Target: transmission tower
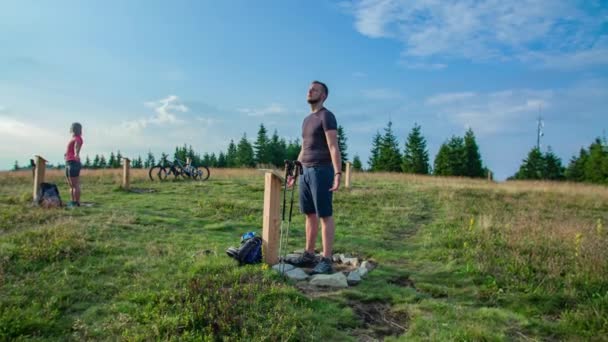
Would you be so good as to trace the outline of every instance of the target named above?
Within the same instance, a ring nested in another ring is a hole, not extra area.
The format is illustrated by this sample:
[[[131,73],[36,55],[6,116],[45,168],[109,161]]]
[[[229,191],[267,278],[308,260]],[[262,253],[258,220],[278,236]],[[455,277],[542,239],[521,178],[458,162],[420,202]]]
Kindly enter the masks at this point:
[[[542,130],[544,127],[544,121],[542,120],[541,111],[541,107],[539,104],[539,115],[537,121],[537,148],[540,152],[540,140],[543,135],[544,137],[544,133]]]

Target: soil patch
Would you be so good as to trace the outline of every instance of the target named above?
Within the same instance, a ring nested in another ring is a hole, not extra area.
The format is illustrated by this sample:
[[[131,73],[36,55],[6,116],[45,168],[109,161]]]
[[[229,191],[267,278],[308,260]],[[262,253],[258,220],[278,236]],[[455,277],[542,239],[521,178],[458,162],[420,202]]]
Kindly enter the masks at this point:
[[[355,313],[362,321],[362,327],[353,331],[352,335],[360,341],[373,341],[382,340],[387,337],[392,336],[399,336],[406,332],[409,319],[408,313],[404,311],[393,311],[388,303],[374,302],[365,303],[352,300],[349,304]]]
[[[146,189],[140,188],[131,188],[130,187],[129,192],[136,193],[140,193],[138,194],[145,193],[154,193],[158,191],[155,189],[149,189],[151,188]]]
[[[391,279],[388,280],[388,283],[396,285],[402,287],[408,287],[415,288],[415,284],[414,283],[409,277],[410,276],[399,276],[399,277]]]

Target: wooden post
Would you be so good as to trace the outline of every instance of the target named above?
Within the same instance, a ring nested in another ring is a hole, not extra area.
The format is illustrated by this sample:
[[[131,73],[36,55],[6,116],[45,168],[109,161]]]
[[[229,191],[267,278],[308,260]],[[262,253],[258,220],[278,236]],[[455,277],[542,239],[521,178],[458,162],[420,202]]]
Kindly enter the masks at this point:
[[[123,174],[122,185],[123,189],[129,189],[130,185],[130,160],[127,158],[123,158]]]
[[[351,181],[350,180],[351,176],[351,172],[352,164],[349,162],[346,163],[345,178],[345,188],[350,188]]]
[[[492,172],[490,171],[488,171],[487,175],[488,181],[492,181]]]
[[[276,265],[279,261],[279,255],[280,227],[281,221],[280,214],[281,192],[281,178],[271,172],[265,172],[265,179],[264,201],[263,218],[263,232],[262,236],[263,240],[263,245],[262,247],[264,262],[270,265]]]
[[[34,202],[38,202],[38,193],[40,188],[40,184],[44,182],[45,178],[46,160],[40,156],[36,155],[35,158],[35,164],[34,181],[33,196]]]

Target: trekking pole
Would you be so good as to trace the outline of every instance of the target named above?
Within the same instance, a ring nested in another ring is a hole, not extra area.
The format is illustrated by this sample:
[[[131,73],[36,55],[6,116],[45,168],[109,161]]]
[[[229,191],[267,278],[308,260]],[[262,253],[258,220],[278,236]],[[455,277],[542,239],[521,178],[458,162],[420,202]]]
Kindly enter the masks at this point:
[[[284,275],[285,254],[283,250],[284,231],[284,227],[286,207],[287,191],[288,183],[288,179],[291,173],[292,164],[289,160],[285,160],[285,174],[283,192],[282,221],[281,219],[280,232],[279,246],[280,266],[280,273]]]
[[[296,160],[293,162],[291,171],[293,172],[293,177],[294,181],[292,187],[291,192],[290,207],[287,227],[285,237],[285,245],[288,249],[289,233],[291,224],[293,207],[294,201],[294,195],[296,188],[298,176],[303,173],[302,166],[300,162]]]

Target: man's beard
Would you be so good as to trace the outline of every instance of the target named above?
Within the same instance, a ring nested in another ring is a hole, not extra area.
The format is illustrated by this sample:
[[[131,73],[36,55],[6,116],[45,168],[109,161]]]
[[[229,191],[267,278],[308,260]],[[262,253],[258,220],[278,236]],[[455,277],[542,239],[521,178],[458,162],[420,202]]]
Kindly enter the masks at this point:
[[[309,99],[306,101],[310,104],[316,104],[320,102],[320,99],[318,98],[316,99]]]

